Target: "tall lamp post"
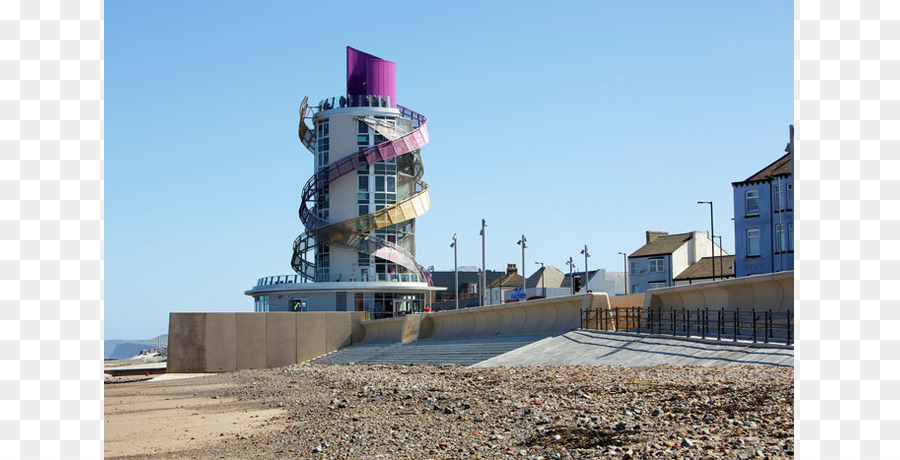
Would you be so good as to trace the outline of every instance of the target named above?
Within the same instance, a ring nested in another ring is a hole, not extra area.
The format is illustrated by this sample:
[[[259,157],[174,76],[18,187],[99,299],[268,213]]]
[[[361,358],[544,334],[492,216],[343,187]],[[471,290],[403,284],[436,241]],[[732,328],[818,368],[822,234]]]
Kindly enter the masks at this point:
[[[710,222],[711,228],[710,233],[712,257],[712,278],[714,282],[716,277],[715,266],[715,245],[714,241],[713,210],[713,201],[698,201],[697,204],[709,204],[710,208]]]
[[[720,276],[723,279],[727,278],[724,270],[723,263],[724,255],[722,245],[722,236],[717,236],[714,238],[718,238],[719,242],[719,248]]]
[[[455,283],[455,300],[456,310],[460,309],[459,308],[459,284],[457,256],[457,235],[455,232],[453,236],[453,241],[450,246],[454,249],[454,261]]]
[[[584,256],[585,260],[585,269],[584,288],[585,292],[590,291],[589,284],[588,258],[590,255],[586,244],[581,252]]]
[[[522,285],[522,295],[525,295],[526,291],[526,279],[524,275],[525,273],[525,250],[527,247],[527,241],[524,233],[521,238],[517,243],[522,247],[522,272],[523,270],[522,277],[523,278]]]
[[[625,252],[619,252],[617,253],[623,255],[623,264],[625,280],[625,295],[628,295],[628,281],[627,272],[628,274],[627,265],[627,256]]]
[[[480,233],[482,240],[482,263],[481,286],[481,304],[483,307],[486,303],[486,289],[487,285],[486,280],[485,257],[485,229],[487,226],[485,219],[482,219],[482,225]]]
[[[535,262],[535,264],[540,264],[541,266],[541,292],[542,292],[541,296],[545,298],[546,298],[546,292],[544,284],[544,263],[540,262]]]
[[[572,257],[570,257],[568,261],[565,263],[569,266],[570,282],[570,286],[571,294],[573,295],[575,294],[574,289],[574,279],[573,272],[575,265]]]

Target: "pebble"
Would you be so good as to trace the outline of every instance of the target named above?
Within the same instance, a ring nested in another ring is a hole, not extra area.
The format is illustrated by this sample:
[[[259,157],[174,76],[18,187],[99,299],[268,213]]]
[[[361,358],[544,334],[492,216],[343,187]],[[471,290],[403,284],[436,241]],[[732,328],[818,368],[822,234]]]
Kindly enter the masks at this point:
[[[206,458],[244,458],[297,457],[305,444],[317,458],[515,458],[519,459],[640,458],[756,458],[785,459],[793,457],[793,427],[794,369],[757,366],[707,367],[661,366],[642,367],[558,366],[484,368],[474,369],[458,366],[322,365],[305,363],[273,369],[235,371],[207,378],[209,382],[222,383],[202,392],[205,397],[223,400],[238,399],[250,410],[280,407],[279,415],[261,418],[242,429],[241,441],[204,445],[202,439],[184,447],[184,456]]]

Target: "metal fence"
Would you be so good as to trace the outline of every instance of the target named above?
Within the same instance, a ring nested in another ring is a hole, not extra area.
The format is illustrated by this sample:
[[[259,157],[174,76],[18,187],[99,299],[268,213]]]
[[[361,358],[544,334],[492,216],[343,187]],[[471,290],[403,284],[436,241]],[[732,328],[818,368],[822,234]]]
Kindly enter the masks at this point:
[[[619,308],[582,310],[581,324],[584,329],[607,330],[676,336],[708,338],[722,340],[793,344],[794,334],[794,318],[791,310],[782,311],[749,309],[670,308],[618,307]]]

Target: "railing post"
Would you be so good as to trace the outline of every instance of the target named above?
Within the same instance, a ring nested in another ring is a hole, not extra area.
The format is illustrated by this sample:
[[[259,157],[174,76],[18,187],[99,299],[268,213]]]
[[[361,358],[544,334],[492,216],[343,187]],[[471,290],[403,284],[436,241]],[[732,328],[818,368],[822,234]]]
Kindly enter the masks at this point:
[[[740,310],[738,307],[733,313],[733,341],[737,343],[739,332],[739,316]]]
[[[677,317],[676,312],[674,308],[671,309],[672,335],[675,336],[676,334],[676,326],[677,328],[676,321]]]
[[[770,309],[766,311],[766,328],[765,332],[764,343],[769,343],[769,337],[773,334],[771,329],[772,325],[772,320],[771,316],[772,310]]]
[[[619,331],[619,310],[617,306],[615,309],[615,330],[618,331]]]
[[[706,337],[706,317],[705,313],[706,309],[704,309],[704,314],[703,318],[701,322],[701,336],[704,340]],[[698,317],[700,313],[699,307],[698,310]]]
[[[721,331],[724,324],[724,320],[723,316],[724,312],[724,307],[721,307],[721,311],[717,312],[717,340],[721,340]]]
[[[756,343],[757,341],[757,317],[755,313],[755,308],[752,308],[753,326],[753,342]]]
[[[787,331],[787,338],[786,345],[788,345],[792,344],[792,323],[791,319],[792,319],[791,311],[789,308],[786,313]]]

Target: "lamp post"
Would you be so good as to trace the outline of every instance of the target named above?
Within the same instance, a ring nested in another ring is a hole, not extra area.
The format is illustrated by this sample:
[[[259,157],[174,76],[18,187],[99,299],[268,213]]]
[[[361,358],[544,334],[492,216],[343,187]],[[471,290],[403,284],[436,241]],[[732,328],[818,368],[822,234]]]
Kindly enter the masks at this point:
[[[540,262],[535,262],[536,264],[540,264],[541,266],[541,287],[542,297],[546,298],[546,292],[544,284],[544,272],[543,274],[544,268],[544,263]]]
[[[487,226],[485,219],[482,219],[482,225],[480,235],[482,238],[482,263],[481,286],[481,304],[483,307],[486,303],[486,286],[487,288],[486,280],[485,257],[485,229]]]
[[[719,243],[719,249],[720,275],[724,280],[726,277],[726,275],[724,271],[723,264],[724,254],[723,256],[722,240],[722,236],[716,236],[717,239],[718,237]]]
[[[522,277],[523,278],[522,285],[522,295],[525,295],[526,291],[526,279],[524,275],[525,271],[525,250],[527,247],[527,241],[524,233],[521,238],[517,243],[522,247],[522,272],[523,270]]]
[[[715,270],[715,244],[713,238],[714,238],[713,209],[713,201],[698,201],[697,204],[709,204],[710,208],[710,222],[711,228],[710,233],[712,257],[712,276],[714,282],[716,277]]]
[[[590,291],[589,284],[588,258],[590,255],[586,244],[581,252],[584,256],[585,260],[585,269],[584,288],[585,292]]]
[[[617,253],[623,255],[623,264],[625,280],[625,295],[628,295],[628,281],[627,272],[628,274],[627,265],[627,256],[625,252],[619,252]]]
[[[455,283],[455,300],[456,310],[460,309],[459,308],[459,279],[458,274],[457,251],[457,235],[455,232],[453,236],[453,241],[450,246],[454,249],[454,261]]]
[[[574,295],[574,279],[573,272],[575,265],[572,257],[570,256],[569,260],[565,263],[569,266],[570,274],[570,286],[571,294]]]

